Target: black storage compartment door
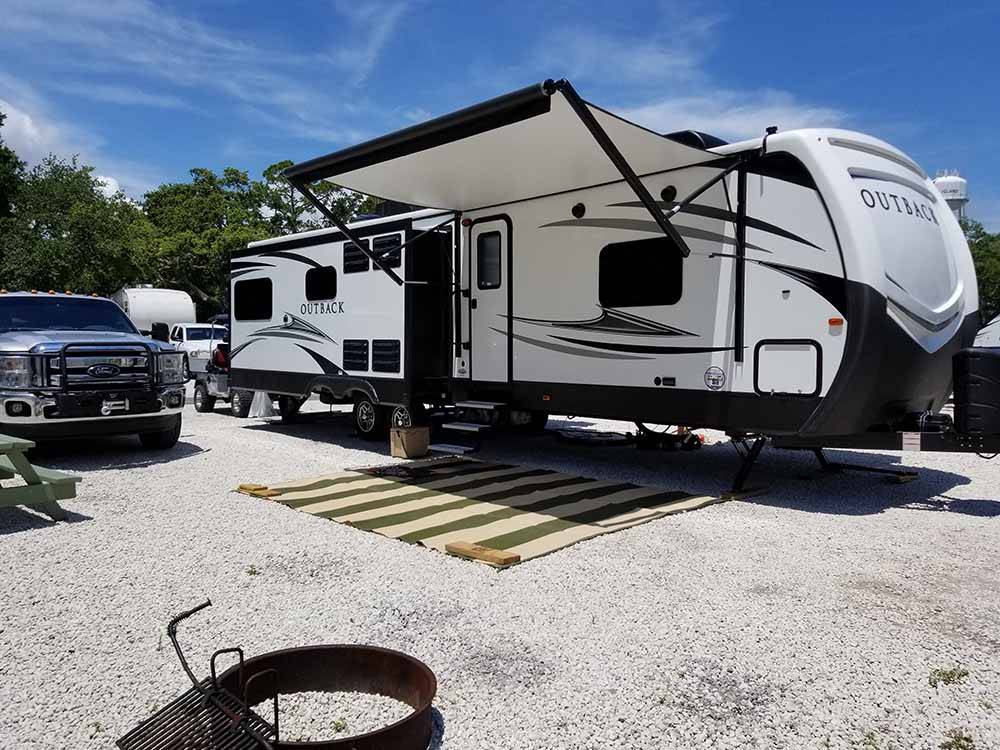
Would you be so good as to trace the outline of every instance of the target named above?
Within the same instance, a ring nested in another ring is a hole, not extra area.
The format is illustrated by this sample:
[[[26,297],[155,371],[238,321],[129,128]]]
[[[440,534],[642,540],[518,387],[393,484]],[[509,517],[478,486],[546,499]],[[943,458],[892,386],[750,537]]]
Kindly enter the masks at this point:
[[[953,357],[955,416],[956,431],[966,434],[1000,434],[1000,348],[982,348],[966,348]]]

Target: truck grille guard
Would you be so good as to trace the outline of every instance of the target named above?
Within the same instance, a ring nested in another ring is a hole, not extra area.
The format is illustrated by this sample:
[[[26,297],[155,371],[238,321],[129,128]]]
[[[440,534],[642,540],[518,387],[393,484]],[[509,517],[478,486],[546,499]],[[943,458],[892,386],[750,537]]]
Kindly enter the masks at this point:
[[[152,346],[143,342],[113,345],[103,342],[79,342],[64,345],[56,352],[41,355],[40,372],[43,389],[67,393],[75,391],[116,390],[131,388],[153,389],[156,385],[157,365],[156,352]],[[88,370],[105,364],[115,368],[119,371],[109,376],[99,377],[92,375]],[[142,360],[143,364],[124,365],[119,363]]]

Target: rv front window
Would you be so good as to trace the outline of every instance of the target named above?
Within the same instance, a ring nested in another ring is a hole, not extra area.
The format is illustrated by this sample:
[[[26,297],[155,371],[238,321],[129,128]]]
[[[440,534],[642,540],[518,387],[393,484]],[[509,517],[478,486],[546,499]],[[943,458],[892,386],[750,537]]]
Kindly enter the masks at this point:
[[[233,288],[233,315],[236,320],[270,320],[272,316],[272,281],[268,278],[258,278],[246,280],[236,281]]]
[[[495,231],[481,234],[477,237],[477,287],[482,290],[499,288],[501,284],[501,233]]]
[[[328,300],[337,297],[337,273],[335,268],[331,266],[310,268],[305,275],[305,296],[308,301]]]
[[[599,302],[603,308],[674,305],[682,298],[682,288],[683,258],[680,249],[672,239],[666,236],[609,244],[602,249],[599,256]]]

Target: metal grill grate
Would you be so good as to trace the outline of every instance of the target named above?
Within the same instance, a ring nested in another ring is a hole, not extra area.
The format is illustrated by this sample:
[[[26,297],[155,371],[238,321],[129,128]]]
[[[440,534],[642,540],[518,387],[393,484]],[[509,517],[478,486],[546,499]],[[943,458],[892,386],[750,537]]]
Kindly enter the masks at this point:
[[[120,750],[256,750],[267,749],[278,737],[274,727],[254,712],[244,708],[242,702],[226,690],[214,687],[211,678],[207,678],[197,687],[192,688],[117,741]]]

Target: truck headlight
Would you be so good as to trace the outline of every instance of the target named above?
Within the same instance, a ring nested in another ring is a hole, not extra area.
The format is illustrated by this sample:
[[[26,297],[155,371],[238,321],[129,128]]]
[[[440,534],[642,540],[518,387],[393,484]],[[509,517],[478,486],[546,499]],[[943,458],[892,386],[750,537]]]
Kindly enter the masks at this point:
[[[159,367],[158,368],[158,382],[165,385],[172,384],[180,384],[186,382],[182,370],[182,353],[171,352],[158,354]]]
[[[30,357],[24,356],[0,356],[0,387],[17,389],[30,388],[32,384],[32,370]]]

